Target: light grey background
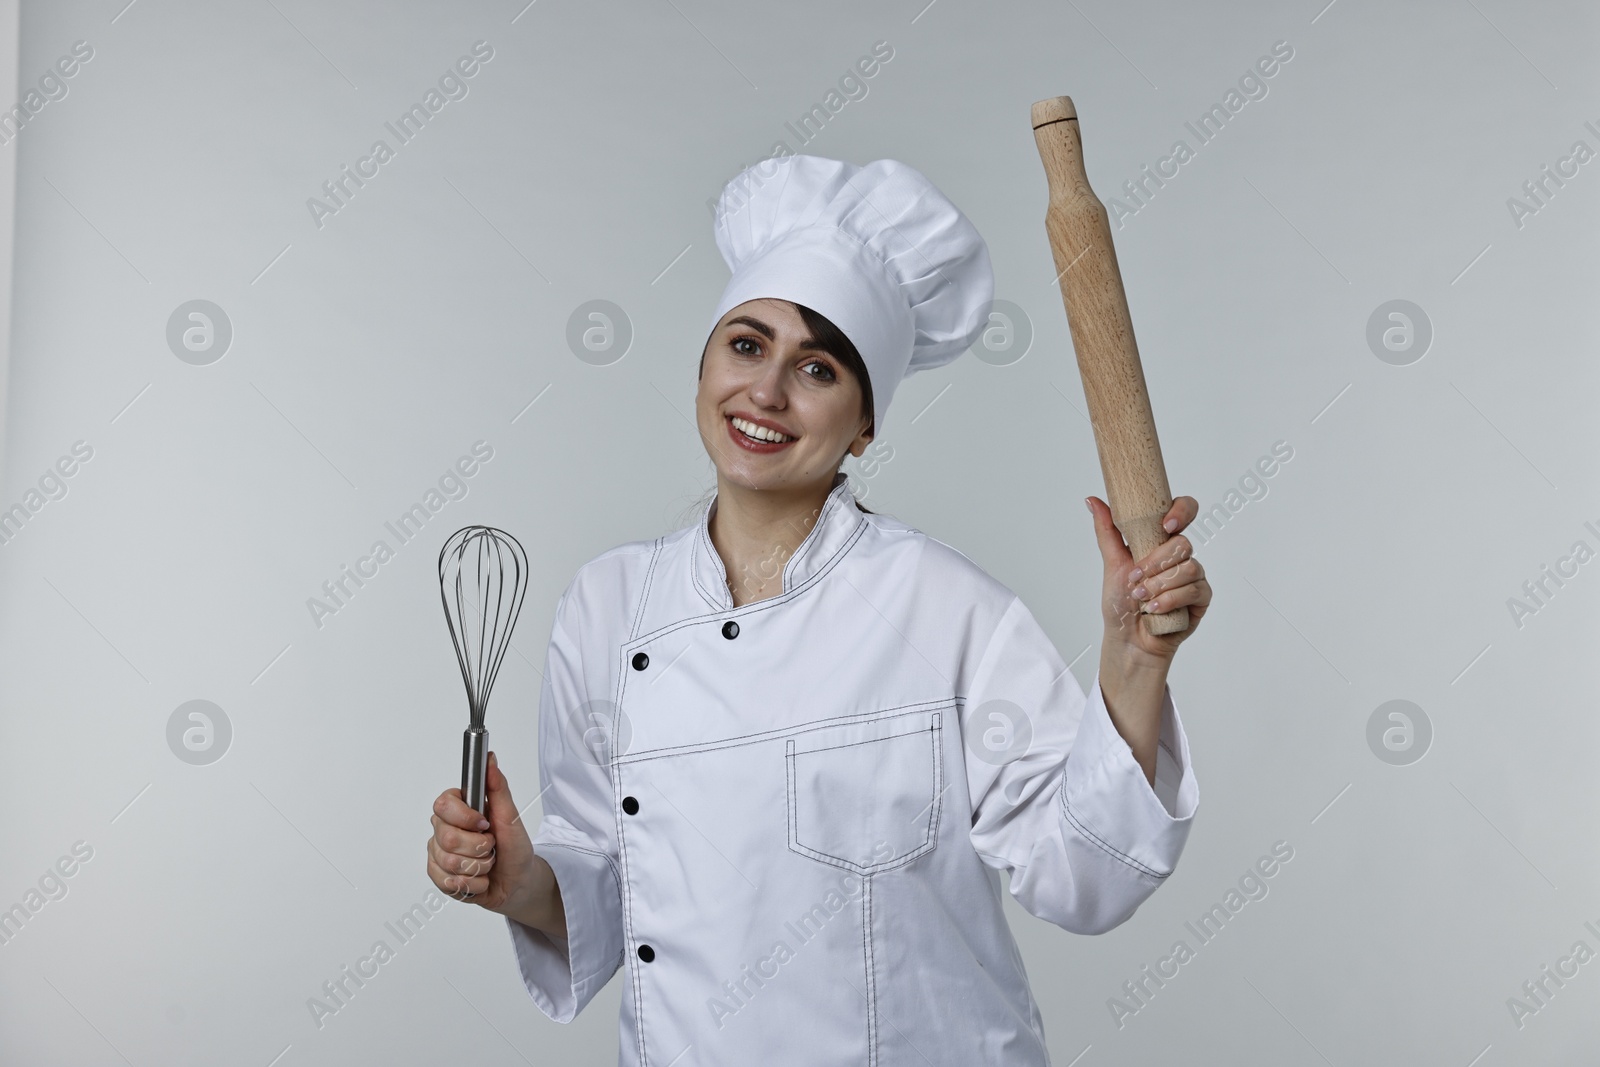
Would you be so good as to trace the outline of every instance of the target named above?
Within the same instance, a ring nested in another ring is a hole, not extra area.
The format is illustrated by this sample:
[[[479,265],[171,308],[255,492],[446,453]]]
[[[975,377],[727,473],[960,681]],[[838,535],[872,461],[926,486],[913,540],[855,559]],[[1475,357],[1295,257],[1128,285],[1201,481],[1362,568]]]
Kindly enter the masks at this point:
[[[1581,139],[1600,149],[1594,9],[1581,3],[1030,3],[739,4],[684,0],[619,3],[26,2],[18,92],[81,39],[95,55],[7,149],[18,153],[14,348],[0,507],[10,508],[80,439],[94,454],[0,551],[0,908],[19,902],[78,841],[94,853],[0,950],[0,1059],[9,1064],[614,1063],[618,982],[566,1028],[546,1021],[522,991],[501,919],[452,903],[320,1029],[305,1004],[430,890],[422,865],[431,798],[456,781],[465,701],[438,602],[434,556],[452,529],[487,522],[521,535],[534,561],[531,590],[488,722],[520,802],[535,798],[538,675],[555,600],[579,564],[613,545],[678,527],[715,481],[691,421],[696,359],[727,272],[711,239],[708,199],[775,144],[860,163],[891,156],[920,168],[967,212],[991,246],[999,296],[1024,310],[1036,335],[1028,355],[1003,367],[970,356],[900,387],[881,465],[852,473],[867,502],[955,545],[1024,597],[1087,687],[1097,659],[1099,563],[1082,497],[1104,492],[1044,230],[1045,181],[1027,119],[1034,99],[1070,93],[1079,108],[1090,179],[1105,200],[1158,159],[1279,40],[1294,57],[1115,234],[1173,490],[1216,506],[1280,440],[1294,453],[1198,552],[1217,592],[1211,615],[1177,658],[1172,687],[1189,732],[1203,801],[1181,866],[1127,924],[1096,939],[1068,934],[1009,905],[1057,1064],[1581,1064],[1595,1059],[1600,962],[1590,961],[1519,1027],[1506,1002],[1600,927],[1593,656],[1600,563],[1588,562],[1519,624],[1507,602],[1581,540],[1600,550],[1594,421],[1597,162],[1587,164],[1519,227],[1506,202]],[[480,39],[495,57],[321,229],[305,204]],[[480,439],[495,458],[320,629],[306,605]],[[568,316],[594,298],[620,305],[636,335],[622,359],[597,367],[567,347]],[[195,298],[223,308],[234,336],[220,361],[196,367],[167,347],[168,317]],[[1368,348],[1368,317],[1397,298],[1422,307],[1434,332],[1424,358],[1398,367]],[[1425,758],[1396,767],[1368,747],[1368,719],[1390,699],[1414,701],[1433,728]],[[168,718],[189,700],[214,701],[233,728],[224,758],[195,766],[168,749]],[[1280,840],[1295,854],[1207,945],[1186,930]],[[806,145],[787,129],[881,39],[894,56]],[[1119,1028],[1107,1002],[1182,938],[1196,955]]]
[[[10,332],[12,257],[14,230],[14,213],[13,209],[16,175],[16,154],[14,150],[0,149],[0,470],[4,460],[4,416]],[[19,0],[0,0],[0,85],[10,86],[17,81],[20,22]]]

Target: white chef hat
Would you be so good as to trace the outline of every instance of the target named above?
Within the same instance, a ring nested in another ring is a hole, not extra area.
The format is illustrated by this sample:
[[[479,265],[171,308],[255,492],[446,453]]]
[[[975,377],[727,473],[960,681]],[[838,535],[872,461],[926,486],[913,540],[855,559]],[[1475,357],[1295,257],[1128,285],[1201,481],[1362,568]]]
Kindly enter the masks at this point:
[[[886,158],[861,166],[816,156],[790,155],[751,165],[725,185],[715,211],[714,229],[717,244],[732,273],[712,318],[712,330],[729,309],[754,298],[780,298],[811,308],[839,327],[860,352],[870,377],[874,402],[874,436],[882,439],[885,414],[898,383],[909,374],[951,362],[971,346],[986,325],[994,290],[992,266],[985,241],[964,214],[915,168]]]

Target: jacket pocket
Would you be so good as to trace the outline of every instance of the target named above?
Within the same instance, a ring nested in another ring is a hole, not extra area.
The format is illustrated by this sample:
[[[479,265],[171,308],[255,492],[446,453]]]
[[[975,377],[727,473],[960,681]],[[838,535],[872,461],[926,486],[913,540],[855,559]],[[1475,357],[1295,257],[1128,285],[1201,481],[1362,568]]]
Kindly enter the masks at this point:
[[[907,862],[935,848],[942,795],[941,712],[921,711],[820,728],[785,739],[789,849],[819,861],[866,875]]]

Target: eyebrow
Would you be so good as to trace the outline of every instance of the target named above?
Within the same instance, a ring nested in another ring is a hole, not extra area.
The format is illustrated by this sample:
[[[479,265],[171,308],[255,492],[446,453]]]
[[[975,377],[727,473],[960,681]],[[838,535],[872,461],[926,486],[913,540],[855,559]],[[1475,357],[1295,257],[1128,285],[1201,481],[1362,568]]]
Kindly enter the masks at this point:
[[[749,315],[740,315],[729,320],[724,326],[732,326],[736,324],[746,325],[760,333],[770,341],[775,340],[775,331],[767,324]],[[799,348],[803,350],[818,351],[834,356],[833,352],[812,336],[800,341]]]

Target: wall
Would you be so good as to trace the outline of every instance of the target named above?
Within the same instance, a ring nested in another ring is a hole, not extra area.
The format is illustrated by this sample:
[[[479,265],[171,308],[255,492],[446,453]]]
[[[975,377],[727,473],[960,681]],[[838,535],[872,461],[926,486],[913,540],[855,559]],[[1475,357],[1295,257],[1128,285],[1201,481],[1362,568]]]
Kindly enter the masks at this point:
[[[15,316],[0,507],[39,502],[0,550],[0,907],[26,900],[62,856],[73,872],[0,949],[0,1060],[17,1064],[442,1062],[470,1042],[477,1063],[612,1061],[620,980],[568,1028],[547,1022],[521,988],[501,922],[451,903],[334,1017],[317,1026],[306,1004],[431,888],[422,869],[430,800],[456,780],[464,703],[434,584],[437,546],[459,525],[490,522],[522,535],[535,561],[530,593],[488,720],[519,797],[535,797],[538,676],[555,601],[579,564],[612,545],[676,528],[714,482],[690,414],[696,358],[725,275],[706,204],[740,167],[787,146],[858,162],[892,156],[922,169],[967,212],[991,245],[1003,307],[1023,332],[901,387],[887,462],[850,469],[868,503],[958,547],[1025,598],[1086,686],[1098,657],[1100,565],[1081,497],[1104,492],[1043,226],[1045,182],[1027,120],[1033,100],[1067,92],[1078,105],[1091,181],[1118,214],[1117,245],[1174,492],[1194,495],[1214,518],[1195,539],[1217,600],[1172,673],[1200,781],[1201,809],[1180,868],[1131,921],[1099,938],[1076,937],[1010,908],[1058,1063],[1576,1063],[1592,1057],[1600,964],[1586,964],[1531,1015],[1507,1005],[1581,941],[1599,949],[1594,616],[1600,519],[1594,454],[1596,166],[1576,164],[1536,202],[1523,190],[1583,143],[1600,149],[1592,8],[1574,3],[1262,4],[847,4],[135,3],[25,3],[19,96],[82,41],[93,51],[5,151],[17,159]],[[307,206],[480,40],[494,56],[334,214]],[[494,452],[411,544],[385,534],[479,440]],[[790,128],[881,40],[894,56],[803,144]],[[1187,931],[1281,841],[1294,855],[1204,944]],[[632,338],[597,356],[568,341],[594,299],[622,309]],[[334,614],[307,604],[385,537],[396,553]],[[1124,990],[1182,939],[1194,957],[1144,999]],[[182,741],[195,700],[211,702],[213,734]],[[1229,121],[1205,142],[1190,129],[1216,103]]]

